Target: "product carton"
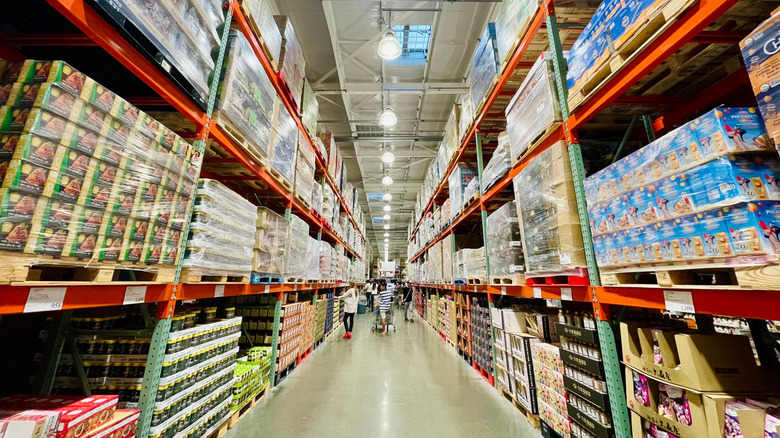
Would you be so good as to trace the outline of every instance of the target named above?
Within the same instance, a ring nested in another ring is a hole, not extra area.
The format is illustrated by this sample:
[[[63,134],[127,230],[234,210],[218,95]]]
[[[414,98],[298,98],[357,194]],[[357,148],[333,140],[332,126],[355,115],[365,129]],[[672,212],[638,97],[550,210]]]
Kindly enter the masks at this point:
[[[776,73],[780,67],[780,57],[778,47],[778,40],[780,36],[780,11],[775,10],[771,17],[762,23],[750,34],[740,42],[740,46],[754,92],[762,115],[767,127],[769,135],[777,144],[780,137],[780,117],[778,113],[776,101],[780,95],[780,85],[776,80]]]
[[[136,410],[125,410],[117,409],[112,420],[88,432],[83,438],[125,438],[134,437],[136,433],[140,413]]]
[[[10,412],[0,410],[0,437],[7,438],[55,438],[57,431],[57,426],[60,420],[60,412],[48,410],[24,410],[20,412]]]
[[[621,323],[621,342],[624,361],[627,365],[659,380],[698,391],[759,391],[767,389],[767,371],[756,365],[748,337],[714,334],[685,334],[668,331],[653,331],[633,323]],[[654,351],[654,339],[664,364],[656,363]]]

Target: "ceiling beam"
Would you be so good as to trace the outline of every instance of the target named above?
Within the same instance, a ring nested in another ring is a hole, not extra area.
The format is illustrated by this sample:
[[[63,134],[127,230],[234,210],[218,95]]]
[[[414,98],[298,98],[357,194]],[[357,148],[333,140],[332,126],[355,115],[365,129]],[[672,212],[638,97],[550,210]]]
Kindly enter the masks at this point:
[[[393,150],[391,151],[397,160],[401,158],[434,158],[438,155],[427,151]],[[379,158],[387,151],[383,150],[379,150],[372,147],[368,148],[361,148],[359,154],[353,155],[342,155],[343,159],[352,158]]]
[[[333,137],[336,142],[345,142],[361,140],[370,141],[407,141],[430,142],[441,142],[444,138],[441,136],[427,136],[405,135],[393,135],[373,136],[370,135],[366,136],[337,137]]]
[[[469,88],[461,81],[455,82],[412,82],[384,84],[377,82],[352,82],[341,85],[338,83],[330,83],[322,84],[314,88],[315,94],[320,95],[325,95],[340,94],[344,92],[353,95],[376,94],[384,92],[391,92],[394,94],[419,94],[423,93],[432,94],[462,94],[468,92]]]

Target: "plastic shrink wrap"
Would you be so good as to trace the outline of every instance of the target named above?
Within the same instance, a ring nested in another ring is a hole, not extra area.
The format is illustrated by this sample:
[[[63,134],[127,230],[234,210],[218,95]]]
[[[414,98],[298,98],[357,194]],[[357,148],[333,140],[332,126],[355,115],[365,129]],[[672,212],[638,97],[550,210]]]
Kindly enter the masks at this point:
[[[450,220],[454,219],[461,211],[464,201],[464,192],[470,181],[476,177],[476,171],[464,163],[460,162],[455,165],[453,172],[450,175],[448,181],[450,205]]]
[[[319,117],[319,106],[318,101],[310,84],[307,80],[304,79],[303,95],[302,102],[302,123],[311,137],[315,137],[317,133],[317,125]]]
[[[334,280],[331,269],[332,259],[332,246],[328,243],[323,241],[319,241],[320,246],[319,271],[320,279],[325,280]]]
[[[465,249],[461,250],[462,254],[464,278],[473,278],[485,281],[486,274],[486,270],[485,247],[474,249]]]
[[[208,101],[209,77],[216,67],[212,56],[212,50],[220,46],[220,36],[217,29],[224,23],[221,2],[216,0],[162,0],[151,2],[144,0],[126,0],[111,3],[112,13],[117,13],[127,18],[159,51],[164,61],[170,62],[190,83],[204,102]]]
[[[504,130],[498,137],[498,141],[497,146],[493,153],[491,158],[484,169],[482,179],[485,192],[508,173],[511,168],[512,161],[510,156],[509,137],[508,132]]]
[[[334,206],[335,196],[332,189],[328,183],[323,186],[323,212],[322,210],[323,217],[328,225],[334,225],[332,220],[334,212]]]
[[[453,259],[454,235],[448,234],[442,241],[442,279],[444,283],[452,283],[453,279]]]
[[[470,91],[466,91],[461,97],[459,122],[458,124],[459,142],[462,142],[469,131],[475,116],[476,111],[471,95]]]
[[[720,260],[729,259],[729,264],[765,264],[778,259],[780,222],[780,161],[768,137],[762,120],[755,108],[717,108],[670,133],[586,179],[585,188],[594,246],[599,266],[604,267],[659,262],[679,262]]]
[[[507,61],[510,55],[522,36],[530,23],[539,6],[539,0],[504,0],[495,22],[496,36],[496,41],[499,64]]]
[[[463,207],[467,206],[466,205],[472,198],[481,196],[480,195],[479,180],[475,176],[468,184],[464,190],[463,195]]]
[[[308,266],[309,232],[309,225],[296,215],[291,215],[290,226],[286,249],[285,276],[290,279],[304,280],[308,278],[306,271]]]
[[[574,188],[567,148],[565,142],[558,142],[543,152],[526,166],[513,180],[527,273],[568,271],[572,269],[586,267]]]
[[[314,182],[315,172],[315,154],[306,141],[300,141],[298,145],[297,165],[295,169],[295,182],[294,193],[296,197],[303,201],[307,206],[312,207],[311,200],[315,185],[319,185]]]
[[[469,70],[470,92],[475,108],[479,109],[484,99],[490,90],[496,77],[499,72],[499,62],[497,58],[498,54],[496,48],[496,31],[494,23],[489,23],[480,40],[477,48],[471,62]]]
[[[264,45],[272,60],[279,63],[282,44],[282,36],[276,23],[270,4],[270,0],[243,0],[242,6],[246,17],[250,22],[253,28],[261,37]]]
[[[331,273],[329,278],[336,280],[341,280],[338,277],[338,252],[335,247],[330,247],[331,255]]]
[[[248,277],[252,270],[253,245],[257,218],[256,207],[222,184],[214,180],[200,178],[198,185],[183,266],[194,268],[203,273],[218,275],[244,275]]]
[[[442,281],[442,245],[440,240],[430,248],[428,252],[428,260],[427,260],[431,267],[429,280],[435,283],[438,283]]]
[[[296,156],[299,134],[300,132],[295,121],[281,101],[277,97],[274,107],[274,112],[273,127],[270,140],[269,161],[269,167],[271,172],[287,183],[291,190],[295,177]]]
[[[285,252],[287,247],[288,238],[290,231],[290,222],[280,215],[275,213],[266,207],[257,207],[257,216],[254,251],[252,271],[268,274],[284,275]]]
[[[189,220],[191,201],[203,156],[172,131],[65,62],[28,60],[0,64],[0,81],[13,91],[6,98],[7,106],[0,107],[0,174],[3,178],[0,193],[0,250],[32,255],[56,256],[47,262],[78,260],[85,262],[134,262],[132,268],[142,268],[148,265],[176,265],[180,254],[182,230]]]
[[[487,233],[486,244],[490,266],[491,279],[496,278],[514,278],[516,273],[523,273],[525,269],[521,236],[515,201],[510,201],[488,216],[486,226]]]
[[[443,157],[442,156],[439,163],[441,174],[441,169],[446,169],[454,156],[460,147],[459,123],[460,113],[460,106],[456,104],[452,107],[448,120],[445,125],[444,136],[440,147],[444,148],[445,153]],[[436,180],[440,180],[442,175],[439,175]]]
[[[291,22],[287,16],[277,15],[273,17],[275,18],[279,31],[283,37],[279,63],[278,68],[284,81],[289,89],[298,109],[302,108],[301,104],[304,84],[306,63],[301,45],[297,38]]]
[[[217,111],[215,118],[218,124],[226,128],[255,159],[262,163],[268,162],[269,146],[271,137],[276,93],[272,83],[264,71],[261,64],[249,43],[241,32],[235,29],[230,31],[227,59],[223,71],[222,83],[219,91]]]
[[[308,237],[308,252],[306,274],[308,280],[318,280],[323,278],[320,275],[320,243],[316,238]]]
[[[511,159],[514,163],[525,154],[529,147],[557,122],[561,122],[561,115],[554,75],[553,63],[550,52],[543,52],[540,58],[536,61],[508,106],[506,111],[507,121],[507,130],[509,134]]]
[[[317,214],[323,215],[323,189],[320,183],[315,181],[312,186],[311,199],[311,206]]]

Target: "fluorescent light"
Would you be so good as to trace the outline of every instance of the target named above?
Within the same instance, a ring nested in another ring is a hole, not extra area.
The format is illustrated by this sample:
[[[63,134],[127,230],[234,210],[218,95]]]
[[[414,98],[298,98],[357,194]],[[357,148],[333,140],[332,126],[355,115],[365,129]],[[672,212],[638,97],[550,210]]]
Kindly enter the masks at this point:
[[[385,224],[383,228],[386,230],[389,230],[390,228],[391,227],[387,224]]]
[[[397,117],[393,111],[392,108],[388,106],[384,110],[380,117],[379,122],[381,126],[387,127],[391,127],[397,125]],[[384,160],[384,155],[382,156],[383,160]]]
[[[386,238],[384,240],[385,243],[389,242],[389,240],[390,239]]]
[[[382,180],[382,184],[388,186],[393,184],[393,179],[389,176],[385,176]]]
[[[402,54],[402,48],[396,37],[396,33],[391,29],[387,29],[383,34],[377,47],[377,53],[382,59],[389,60],[397,59]]]
[[[389,233],[384,233],[384,237],[389,237]]]
[[[391,206],[389,205],[384,205],[383,207],[383,211],[387,212],[391,211]]]
[[[393,154],[392,153],[388,151],[389,152],[386,152],[382,155],[381,160],[385,163],[389,164],[394,162],[395,158]]]
[[[391,218],[392,217],[388,214],[385,214],[383,217],[384,220],[390,220]]]
[[[385,192],[383,196],[382,195],[382,200],[385,201],[390,201],[392,200],[392,196],[389,192]]]

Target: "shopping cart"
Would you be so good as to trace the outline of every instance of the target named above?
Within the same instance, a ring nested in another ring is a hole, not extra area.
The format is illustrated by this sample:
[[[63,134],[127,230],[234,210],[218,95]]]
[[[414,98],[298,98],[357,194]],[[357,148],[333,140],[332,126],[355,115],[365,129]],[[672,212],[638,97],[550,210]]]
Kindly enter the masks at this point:
[[[378,309],[374,313],[374,323],[371,329],[373,331],[382,331],[382,321],[381,316]],[[391,326],[394,332],[396,328],[394,324],[394,315],[391,307],[386,313],[386,319],[385,321],[387,326],[388,332]]]

